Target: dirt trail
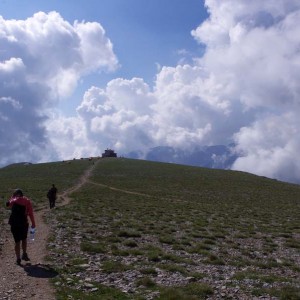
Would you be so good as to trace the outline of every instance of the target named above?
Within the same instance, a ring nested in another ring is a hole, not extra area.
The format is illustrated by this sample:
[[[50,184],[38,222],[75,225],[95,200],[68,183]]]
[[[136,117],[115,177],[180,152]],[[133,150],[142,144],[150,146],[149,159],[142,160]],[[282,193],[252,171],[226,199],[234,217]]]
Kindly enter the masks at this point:
[[[28,238],[28,254],[31,260],[29,263],[22,261],[22,266],[16,265],[16,261],[14,249],[14,243],[9,226],[2,227],[4,239],[3,237],[4,244],[1,252],[0,253],[0,300],[10,300],[29,299],[50,300],[55,299],[55,293],[53,288],[49,282],[49,278],[59,275],[45,263],[45,257],[47,254],[46,246],[50,230],[44,221],[44,216],[49,213],[51,213],[48,208],[44,209],[35,212],[35,216],[37,227],[35,241],[31,242]],[[81,188],[87,181],[96,165],[99,160],[98,160],[83,174],[76,185],[58,195],[57,206],[62,206],[68,204],[70,201],[69,194]]]
[[[143,193],[127,190],[118,188],[104,184],[92,181],[88,179],[87,180],[88,182],[94,185],[95,185],[107,188],[111,190],[116,191],[122,192],[128,194],[134,195],[141,196],[148,198],[157,198],[158,196]],[[165,200],[169,201],[182,203],[187,200],[183,199],[175,198],[163,197],[159,196],[160,201],[161,200]]]
[[[117,188],[107,185],[99,183],[89,180],[88,181],[89,183],[99,186],[109,188],[110,190],[123,192],[123,193],[135,195],[142,196],[150,198],[154,198],[154,196],[148,194],[136,192],[122,189]]]

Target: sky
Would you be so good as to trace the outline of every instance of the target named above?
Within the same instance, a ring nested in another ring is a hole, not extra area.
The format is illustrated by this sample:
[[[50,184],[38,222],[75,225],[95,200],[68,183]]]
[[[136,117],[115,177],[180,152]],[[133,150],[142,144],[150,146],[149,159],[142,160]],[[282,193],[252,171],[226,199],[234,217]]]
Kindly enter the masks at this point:
[[[235,144],[234,151],[240,156],[231,168],[281,180],[298,183],[300,179],[300,162],[298,155],[300,148],[299,122],[300,100],[300,0],[135,0],[94,0],[50,1],[0,0],[0,166],[20,161],[45,162],[101,155],[105,148],[113,148],[119,155],[139,150],[142,158],[151,148],[158,146],[172,146],[189,152],[198,146]]]

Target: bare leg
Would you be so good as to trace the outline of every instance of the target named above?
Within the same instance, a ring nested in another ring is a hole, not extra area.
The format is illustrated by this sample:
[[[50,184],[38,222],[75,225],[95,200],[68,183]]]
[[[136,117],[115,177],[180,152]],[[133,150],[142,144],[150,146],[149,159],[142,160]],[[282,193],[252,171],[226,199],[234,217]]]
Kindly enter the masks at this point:
[[[22,247],[23,253],[27,253],[27,239],[23,239],[25,240],[22,240]]]
[[[17,259],[20,259],[20,242],[16,242],[15,245],[15,252]]]

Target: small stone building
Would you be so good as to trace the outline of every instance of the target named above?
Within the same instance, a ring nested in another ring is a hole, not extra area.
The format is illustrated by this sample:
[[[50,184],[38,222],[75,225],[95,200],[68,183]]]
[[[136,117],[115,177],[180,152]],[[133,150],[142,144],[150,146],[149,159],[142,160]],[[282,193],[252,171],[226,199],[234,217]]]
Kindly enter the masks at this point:
[[[109,157],[117,157],[117,153],[113,152],[115,151],[111,149],[106,149],[104,153],[102,153],[102,158]]]

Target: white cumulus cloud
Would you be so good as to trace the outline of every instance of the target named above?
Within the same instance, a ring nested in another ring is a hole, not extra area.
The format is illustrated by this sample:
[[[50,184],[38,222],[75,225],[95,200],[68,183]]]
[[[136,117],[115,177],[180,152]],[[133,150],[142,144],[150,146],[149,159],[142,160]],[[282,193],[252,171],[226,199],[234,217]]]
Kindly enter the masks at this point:
[[[300,182],[300,164],[297,157],[300,150],[299,126],[300,98],[300,2],[296,0],[206,0],[205,5],[210,16],[190,33],[203,48],[198,57],[193,57],[193,63],[187,64],[183,54],[182,63],[176,66],[160,66],[152,87],[141,78],[116,78],[103,87],[92,86],[86,91],[74,117],[68,118],[48,110],[54,107],[58,100],[71,94],[82,76],[100,70],[114,71],[118,66],[111,41],[106,37],[105,31],[99,23],[75,21],[72,25],[55,12],[47,14],[40,12],[26,20],[5,20],[0,17],[0,127],[1,133],[0,150],[4,153],[17,153],[8,155],[10,160],[35,156],[39,160],[56,157],[61,159],[98,155],[104,148],[111,147],[121,154],[136,150],[147,152],[149,148],[157,146],[171,146],[183,149],[191,149],[198,146],[235,143],[237,152],[242,156],[234,163],[233,168],[288,181]],[[5,163],[8,159],[2,157],[0,163]]]
[[[300,165],[296,163],[300,142],[297,117],[299,113],[300,85],[300,2],[291,0],[248,1],[244,0],[209,0],[205,2],[210,17],[191,32],[196,40],[205,46],[205,54],[194,58],[194,64],[185,64],[174,67],[161,67],[152,88],[139,78],[111,80],[105,88],[92,87],[86,92],[83,100],[77,110],[79,120],[83,125],[81,130],[86,133],[87,143],[96,144],[97,149],[111,147],[122,153],[138,150],[146,151],[154,146],[171,146],[183,149],[190,149],[196,146],[235,143],[237,152],[242,156],[234,163],[233,168],[280,179],[298,182],[300,178]]]
[[[175,67],[161,67],[158,73],[153,87],[148,87],[142,79],[116,79],[108,83],[107,87],[103,89],[94,87],[87,92],[78,110],[79,116],[85,123],[85,129],[92,141],[98,140],[102,147],[106,144],[123,152],[163,145],[189,149],[194,146],[231,143],[233,140],[237,144],[236,151],[243,156],[235,162],[233,168],[285,180],[296,181],[300,180],[299,167],[295,162],[299,151],[298,122],[300,91],[300,2],[293,0],[269,0],[265,1],[229,0],[207,0],[205,3],[210,17],[191,32],[195,39],[205,47],[204,55],[194,58],[194,64],[179,65]]]
[[[224,91],[216,94],[220,98],[226,96],[230,103],[229,107],[241,106],[238,118],[243,118],[247,111],[249,119],[233,136],[239,152],[243,156],[236,161],[233,168],[284,180],[299,182],[300,178],[297,156],[299,149],[298,125],[297,116],[300,112],[300,86],[299,82],[300,74],[300,1],[286,0],[276,0],[260,1],[208,0],[206,4],[211,16],[192,33],[198,41],[205,44],[206,48],[205,55],[197,62],[209,71],[210,76],[214,75],[217,83],[224,87]]]
[[[99,23],[77,22],[71,24],[63,19],[59,13],[55,12],[46,13],[39,12],[25,20],[6,20],[0,15],[0,43],[1,47],[0,56],[0,150],[1,154],[0,166],[11,162],[33,160],[40,161],[58,158],[60,153],[52,144],[46,126],[52,115],[50,109],[53,109],[59,100],[70,95],[76,87],[79,79],[90,72],[98,70],[113,70],[118,67],[118,62],[113,50],[112,44],[105,34],[104,30]]]

